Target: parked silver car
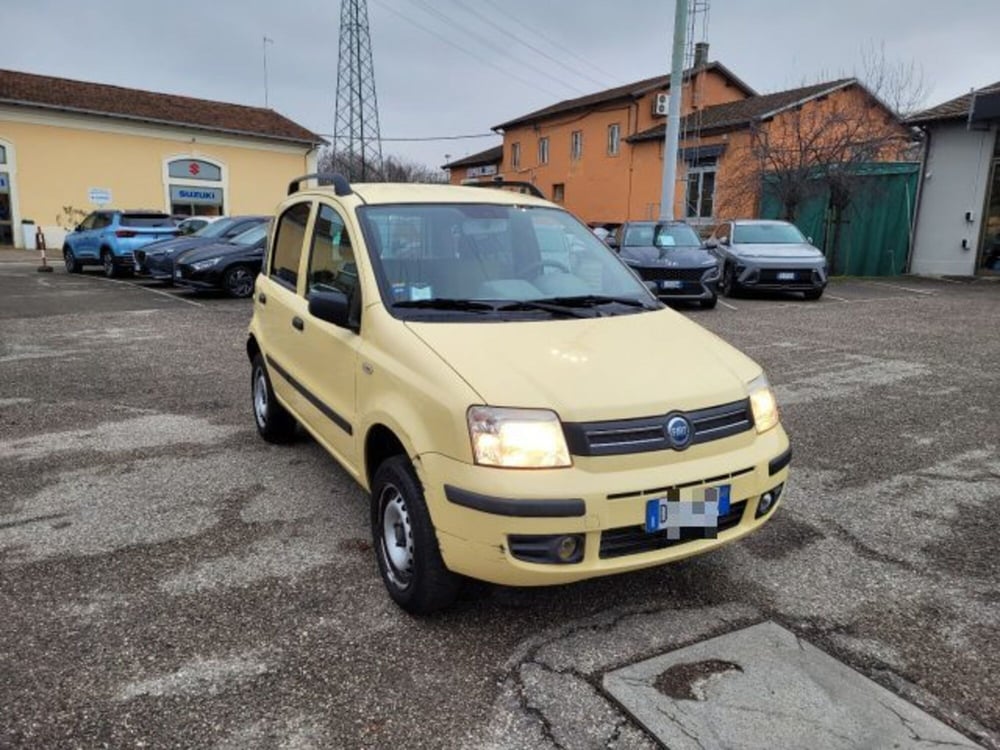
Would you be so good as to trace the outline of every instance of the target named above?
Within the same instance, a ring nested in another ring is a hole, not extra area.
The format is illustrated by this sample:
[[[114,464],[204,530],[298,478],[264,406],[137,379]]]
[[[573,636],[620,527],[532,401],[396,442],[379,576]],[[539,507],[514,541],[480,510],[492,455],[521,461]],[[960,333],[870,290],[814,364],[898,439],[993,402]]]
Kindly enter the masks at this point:
[[[706,245],[722,262],[721,292],[728,297],[737,296],[740,292],[753,289],[764,290],[802,292],[806,299],[816,300],[821,297],[828,280],[826,258],[795,226],[785,221],[765,220],[738,220],[725,222],[714,230]]]

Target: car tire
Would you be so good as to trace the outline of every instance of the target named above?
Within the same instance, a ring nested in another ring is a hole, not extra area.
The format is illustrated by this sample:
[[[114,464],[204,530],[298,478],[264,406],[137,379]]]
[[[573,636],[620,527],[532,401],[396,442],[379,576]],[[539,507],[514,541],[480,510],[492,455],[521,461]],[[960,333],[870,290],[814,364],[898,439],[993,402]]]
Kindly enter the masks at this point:
[[[739,283],[736,281],[734,267],[730,264],[726,264],[723,271],[722,279],[720,285],[720,290],[725,297],[733,298],[738,296],[740,289]]]
[[[822,296],[824,289],[820,288],[818,289],[811,290],[803,292],[804,299],[812,301],[819,300]]]
[[[713,295],[710,299],[704,299],[699,301],[700,306],[704,309],[714,309],[717,305],[718,300],[717,295]]]
[[[120,270],[115,261],[113,253],[108,249],[106,248],[101,251],[101,258],[104,274],[107,278],[115,278],[120,275]]]
[[[258,432],[263,439],[269,442],[279,444],[289,443],[294,439],[296,431],[296,420],[276,399],[263,357],[259,352],[252,360],[251,388],[254,419]]]
[[[447,569],[441,556],[435,531],[426,504],[422,487],[408,458],[402,454],[386,459],[376,470],[371,487],[371,519],[373,546],[382,579],[392,599],[404,610],[415,615],[427,615],[450,606],[458,596],[461,586],[461,578]]]
[[[72,250],[68,245],[63,250],[64,265],[67,272],[71,274],[80,273],[82,270],[82,266],[76,258]]]
[[[246,298],[252,296],[254,289],[255,275],[249,266],[242,264],[237,264],[227,269],[223,275],[222,282],[223,288],[229,296],[236,298]]]

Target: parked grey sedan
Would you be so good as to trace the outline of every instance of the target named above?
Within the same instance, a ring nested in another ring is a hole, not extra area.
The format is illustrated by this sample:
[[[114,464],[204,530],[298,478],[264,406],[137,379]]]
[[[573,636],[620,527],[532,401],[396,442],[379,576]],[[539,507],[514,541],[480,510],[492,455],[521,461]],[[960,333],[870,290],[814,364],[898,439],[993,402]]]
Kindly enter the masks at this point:
[[[820,298],[827,283],[827,265],[823,253],[811,244],[794,225],[784,221],[766,220],[738,220],[722,223],[713,233],[705,244],[722,262],[722,280],[719,288],[726,297],[737,296],[740,292],[753,289],[762,290],[802,292],[806,299],[815,300]]]

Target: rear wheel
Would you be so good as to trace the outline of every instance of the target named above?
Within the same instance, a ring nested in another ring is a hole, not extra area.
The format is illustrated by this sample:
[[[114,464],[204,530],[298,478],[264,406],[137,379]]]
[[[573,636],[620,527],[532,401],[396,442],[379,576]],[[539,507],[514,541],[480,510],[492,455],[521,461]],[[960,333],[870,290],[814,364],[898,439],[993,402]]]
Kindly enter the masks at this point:
[[[252,295],[254,288],[255,276],[247,265],[235,265],[224,272],[223,279],[223,289],[231,296],[237,298],[245,298]]]
[[[66,271],[71,274],[76,273],[80,273],[82,270],[82,266],[77,260],[72,250],[68,245],[63,250],[64,263]]]
[[[425,615],[447,607],[453,603],[460,590],[461,578],[446,568],[440,553],[436,535],[425,501],[422,487],[408,458],[402,454],[387,459],[376,469],[371,488],[371,519],[373,544],[380,573],[391,598],[403,609],[415,615]]]
[[[107,278],[116,278],[119,274],[119,269],[115,261],[113,253],[107,247],[101,251],[101,259],[104,273]]]
[[[253,410],[258,433],[264,440],[274,443],[288,443],[294,439],[296,426],[295,419],[276,399],[266,368],[263,356],[259,353],[253,357],[251,382]]]

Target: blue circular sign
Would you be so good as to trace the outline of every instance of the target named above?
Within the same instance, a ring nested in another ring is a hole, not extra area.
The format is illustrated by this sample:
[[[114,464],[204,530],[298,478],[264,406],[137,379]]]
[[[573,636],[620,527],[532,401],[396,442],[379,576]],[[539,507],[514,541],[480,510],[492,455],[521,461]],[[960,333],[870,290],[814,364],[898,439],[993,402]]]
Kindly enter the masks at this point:
[[[667,420],[666,428],[672,447],[679,450],[685,448],[690,444],[693,437],[693,430],[690,422],[684,416],[676,415]]]

